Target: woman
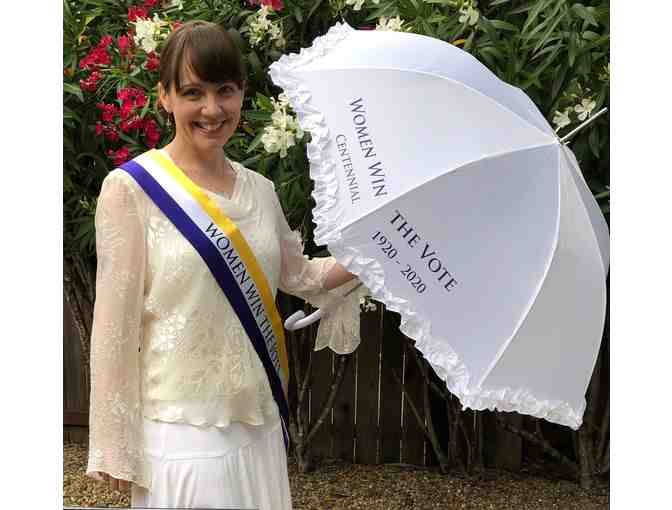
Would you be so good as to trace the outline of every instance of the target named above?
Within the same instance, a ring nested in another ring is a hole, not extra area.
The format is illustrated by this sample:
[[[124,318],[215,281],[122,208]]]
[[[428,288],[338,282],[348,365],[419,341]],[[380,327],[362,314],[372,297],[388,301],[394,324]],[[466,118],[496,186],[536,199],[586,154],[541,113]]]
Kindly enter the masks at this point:
[[[271,181],[227,159],[222,149],[234,132],[240,119],[245,79],[242,57],[226,32],[215,24],[198,21],[185,24],[170,35],[161,54],[159,103],[171,115],[175,126],[175,138],[162,149],[146,153],[110,173],[103,183],[96,213],[98,266],[97,290],[91,346],[91,400],[88,474],[122,491],[132,485],[132,506],[291,509],[286,461],[286,378],[281,377],[283,346],[276,313],[270,304],[277,288],[301,297],[318,296],[354,278],[332,258],[310,260],[303,255],[300,237],[289,229]],[[205,220],[203,231],[192,234],[183,224],[196,225]],[[210,261],[209,256],[229,260],[221,275],[220,260]],[[352,314],[350,326],[359,320]]]

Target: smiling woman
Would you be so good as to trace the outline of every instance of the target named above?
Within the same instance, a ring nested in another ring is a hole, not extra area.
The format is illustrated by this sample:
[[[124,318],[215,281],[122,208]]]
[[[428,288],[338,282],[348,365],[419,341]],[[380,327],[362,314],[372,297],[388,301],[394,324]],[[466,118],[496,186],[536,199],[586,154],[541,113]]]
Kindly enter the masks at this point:
[[[223,28],[197,20],[183,25],[171,34],[161,55],[159,98],[161,106],[174,117],[175,138],[162,149],[147,151],[111,172],[104,180],[96,211],[96,233],[98,269],[91,347],[91,406],[88,474],[117,488],[132,486],[133,507],[252,507],[264,509],[291,509],[286,453],[289,420],[287,400],[288,364],[281,321],[273,302],[277,289],[313,300],[354,278],[331,257],[311,260],[304,256],[300,235],[289,229],[272,182],[226,157],[223,149],[239,123],[246,77],[241,55]],[[348,323],[322,326],[328,331],[359,331],[359,316],[343,317],[341,313],[330,320]],[[358,303],[360,292],[349,298]]]

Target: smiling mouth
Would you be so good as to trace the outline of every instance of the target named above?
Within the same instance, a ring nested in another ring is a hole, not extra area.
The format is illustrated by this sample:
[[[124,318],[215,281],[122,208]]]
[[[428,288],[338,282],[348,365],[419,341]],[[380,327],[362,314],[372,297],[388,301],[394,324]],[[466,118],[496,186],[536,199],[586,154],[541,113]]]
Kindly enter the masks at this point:
[[[193,122],[193,125],[199,129],[208,133],[212,133],[216,132],[223,126],[226,121],[225,120],[217,123],[211,123]]]

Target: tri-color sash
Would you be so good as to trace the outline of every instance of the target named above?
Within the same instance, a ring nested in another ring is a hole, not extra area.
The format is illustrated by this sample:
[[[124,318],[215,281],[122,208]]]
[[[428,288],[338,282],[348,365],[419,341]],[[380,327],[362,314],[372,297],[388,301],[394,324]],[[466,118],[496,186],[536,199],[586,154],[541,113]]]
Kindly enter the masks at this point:
[[[274,398],[279,408],[286,449],[288,445],[289,409],[286,396],[289,374],[283,327],[267,280],[244,237],[237,227],[202,190],[187,177],[172,161],[157,150],[151,150],[123,164],[120,168],[130,174],[165,215],[192,245],[202,258],[232,306],[252,343],[265,369]]]

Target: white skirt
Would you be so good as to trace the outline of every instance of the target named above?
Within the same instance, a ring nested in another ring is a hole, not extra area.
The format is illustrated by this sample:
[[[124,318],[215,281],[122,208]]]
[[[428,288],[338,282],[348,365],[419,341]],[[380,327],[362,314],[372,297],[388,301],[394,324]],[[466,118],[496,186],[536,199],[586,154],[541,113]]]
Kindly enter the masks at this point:
[[[279,510],[291,510],[292,506],[287,467],[287,459],[280,422],[256,426],[243,423],[231,423],[225,430],[214,427],[202,428],[185,424],[160,422],[144,420],[145,453],[152,470],[152,485],[150,490],[132,485],[131,506],[149,508],[201,508]]]

